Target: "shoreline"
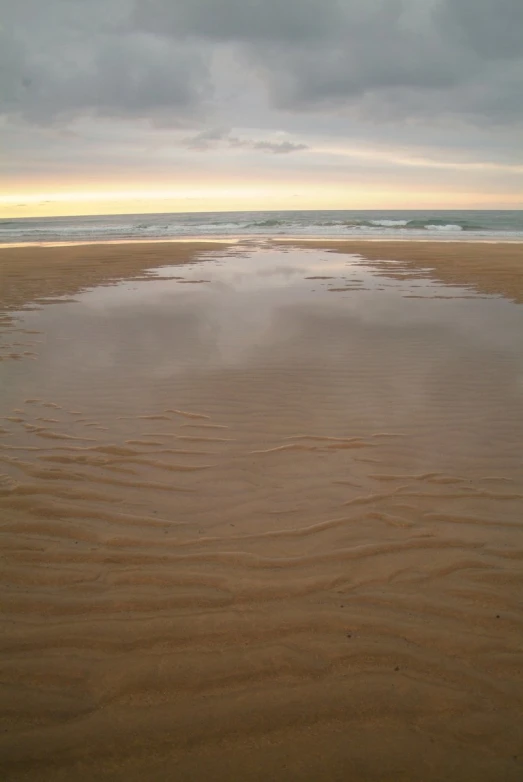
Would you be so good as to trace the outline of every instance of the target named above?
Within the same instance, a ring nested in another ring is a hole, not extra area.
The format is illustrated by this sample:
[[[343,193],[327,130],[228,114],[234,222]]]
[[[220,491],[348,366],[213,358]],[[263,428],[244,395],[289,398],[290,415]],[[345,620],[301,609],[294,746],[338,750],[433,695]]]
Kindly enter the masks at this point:
[[[159,239],[148,238],[144,239],[111,239],[68,241],[30,242],[6,243],[0,244],[0,251],[6,249],[35,248],[53,248],[87,246],[104,246],[144,244],[174,244],[178,243],[185,244],[213,244],[217,243],[224,244],[228,244],[233,243],[242,237],[225,237],[221,236],[205,238],[196,237],[157,238]]]
[[[1,282],[0,307],[5,311],[18,310],[31,302],[75,294],[86,289],[127,279],[151,279],[145,273],[150,269],[189,263],[215,257],[215,253],[242,246],[241,240],[231,237],[226,240],[149,240],[6,247],[0,248],[0,278]],[[252,238],[242,240],[250,247],[269,244],[275,248],[293,247],[358,256],[385,275],[408,274],[415,276],[430,276],[443,283],[471,287],[481,293],[503,296],[515,302],[523,303],[523,242],[500,242],[361,239],[328,240],[324,238],[258,238],[255,242]]]
[[[189,244],[196,243],[215,244],[235,244],[243,241],[284,243],[291,242],[317,243],[324,242],[329,244],[354,243],[358,244],[362,243],[435,244],[464,244],[523,245],[523,237],[514,239],[510,238],[479,238],[475,237],[459,239],[455,236],[436,238],[432,236],[425,238],[417,236],[410,238],[382,235],[378,237],[368,236],[330,236],[318,234],[314,235],[279,235],[275,236],[260,234],[232,234],[228,235],[219,234],[203,236],[200,235],[152,238],[91,239],[72,241],[56,241],[12,242],[0,243],[0,251],[11,249],[28,248],[53,248],[85,246],[145,245],[150,244]]]

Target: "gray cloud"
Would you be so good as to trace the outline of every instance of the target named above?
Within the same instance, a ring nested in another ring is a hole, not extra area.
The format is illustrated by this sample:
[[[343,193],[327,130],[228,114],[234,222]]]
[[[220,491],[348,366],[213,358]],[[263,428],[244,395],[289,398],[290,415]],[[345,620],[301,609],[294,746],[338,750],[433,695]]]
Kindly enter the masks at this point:
[[[434,21],[454,45],[472,50],[480,57],[490,59],[507,59],[523,57],[523,4],[518,0],[446,0],[434,6]]]
[[[200,132],[183,140],[183,142],[189,149],[202,150],[207,150],[215,146],[216,143],[228,138],[230,132],[228,129],[218,128],[211,128]]]
[[[222,128],[211,128],[200,132],[193,136],[186,138],[183,142],[189,149],[207,151],[215,148],[219,146],[226,146],[232,148],[247,148],[275,154],[287,154],[308,149],[308,145],[301,143],[292,142],[288,140],[279,141],[255,140],[232,135],[230,131]]]
[[[329,106],[355,111],[357,116],[368,116],[382,121],[435,116],[460,117],[472,122],[512,122],[523,117],[523,102],[516,97],[523,89],[523,36],[518,35],[523,28],[523,4],[518,0],[472,2],[468,0],[385,0],[367,6],[367,14],[360,13],[362,2],[346,0],[344,35],[338,30],[327,43],[320,39],[313,42],[282,45],[275,40],[269,50],[255,43],[244,47],[245,57],[263,73],[274,101],[281,108],[304,110]]]
[[[293,152],[305,150],[309,148],[307,144],[295,143],[287,141],[277,142],[258,141],[253,143],[252,145],[254,149],[271,152],[275,154],[287,154]]]
[[[521,127],[523,120],[523,0],[44,0],[0,0],[0,131],[10,155],[5,167],[9,176],[66,176],[68,171],[104,173],[174,177],[183,172],[212,172],[217,176],[276,175],[342,180],[359,168],[364,182],[420,182],[428,173],[443,191],[452,180],[451,165],[492,163],[492,171],[462,171],[470,190],[516,192],[518,171],[508,169],[521,161]],[[448,165],[450,170],[431,168],[408,169],[400,160],[411,156]]]
[[[523,114],[523,102],[517,98],[523,87],[523,4],[520,0],[249,0],[141,0],[136,4],[135,23],[160,35],[168,35],[176,39],[187,36],[216,45],[228,44],[236,47],[244,62],[262,76],[276,105],[281,109],[303,110],[332,105],[381,119],[442,114],[465,117],[472,121],[484,118],[510,122]]]
[[[519,0],[109,0],[46,0],[0,0],[3,21],[0,62],[3,113],[19,114],[36,121],[88,112],[102,115],[180,118],[204,106],[208,112],[216,108],[211,100],[217,77],[213,64],[224,46],[265,85],[277,110],[311,111],[328,106],[381,120],[445,114],[480,121],[512,122],[523,114],[523,2]]]
[[[0,4],[2,24],[0,31],[0,88],[2,113],[21,116],[31,121],[44,122],[85,113],[107,116],[145,116],[149,114],[191,113],[210,95],[209,61],[211,54],[208,48],[134,29],[129,25],[130,5],[124,0],[93,1],[85,4],[78,0],[48,0],[44,4],[34,0],[20,0],[15,4],[2,0]]]
[[[329,39],[336,31],[344,18],[343,3],[336,0],[270,0],[173,0],[137,0],[134,11],[134,20],[140,29],[149,29],[160,34],[167,32],[177,37],[192,36],[213,40],[234,42],[257,41],[314,41],[320,38]]]

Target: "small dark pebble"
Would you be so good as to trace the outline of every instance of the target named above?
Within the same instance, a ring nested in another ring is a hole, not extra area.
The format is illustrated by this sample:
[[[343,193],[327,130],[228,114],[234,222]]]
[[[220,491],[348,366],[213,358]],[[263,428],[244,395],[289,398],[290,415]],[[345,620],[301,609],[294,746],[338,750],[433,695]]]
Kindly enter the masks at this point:
[[[395,669],[396,672],[400,670],[399,666],[396,666]]]
[[[352,636],[352,635],[350,632],[348,635],[347,633],[347,638],[351,638]]]
[[[500,617],[499,613],[497,616],[496,614],[496,618],[499,619]]]

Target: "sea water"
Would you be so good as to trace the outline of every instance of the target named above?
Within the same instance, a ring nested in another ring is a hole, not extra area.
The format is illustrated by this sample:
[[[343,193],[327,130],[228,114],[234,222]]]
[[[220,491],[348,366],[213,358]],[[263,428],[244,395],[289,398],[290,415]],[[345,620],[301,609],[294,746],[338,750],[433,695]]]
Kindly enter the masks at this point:
[[[523,212],[519,210],[482,210],[476,211],[454,210],[329,210],[325,211],[277,211],[176,213],[58,217],[9,219],[0,220],[0,243],[57,242],[75,242],[190,238],[281,236],[300,237],[401,239],[523,241]]]

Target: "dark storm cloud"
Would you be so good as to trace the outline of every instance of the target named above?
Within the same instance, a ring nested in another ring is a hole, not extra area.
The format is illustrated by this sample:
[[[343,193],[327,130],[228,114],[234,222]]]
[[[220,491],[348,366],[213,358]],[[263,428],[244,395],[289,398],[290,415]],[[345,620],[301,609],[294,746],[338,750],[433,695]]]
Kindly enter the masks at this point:
[[[270,51],[257,44],[250,44],[247,54],[264,75],[274,100],[281,108],[308,109],[321,106],[345,107],[354,109],[361,115],[371,116],[381,120],[426,116],[446,116],[463,117],[475,122],[487,120],[499,122],[512,121],[523,114],[523,103],[518,97],[523,87],[523,63],[521,41],[513,30],[523,30],[523,4],[518,0],[508,0],[472,3],[467,0],[452,0],[437,2],[383,0],[372,14],[351,14],[355,4],[346,2],[345,35],[334,34],[327,45],[319,40],[311,44],[271,44]]]
[[[177,38],[191,36],[198,40],[236,46],[246,62],[263,77],[277,106],[282,109],[313,109],[319,106],[354,107],[361,113],[381,118],[441,114],[509,122],[522,115],[523,103],[518,96],[523,88],[523,0],[248,0],[141,0],[136,4],[135,21],[141,28]]]
[[[515,57],[523,58],[523,3],[517,0],[447,0],[435,7],[435,20],[456,45],[470,48],[480,56],[490,59],[509,59]]]
[[[355,112],[359,116],[398,120],[419,116],[454,115],[475,121],[513,122],[523,112],[523,0],[103,0],[0,0],[2,24],[0,47],[0,91],[3,114],[19,114],[37,122],[84,113],[155,118],[164,115],[181,121],[204,104],[208,111],[216,110],[216,104],[207,104],[217,83],[213,64],[216,53],[227,47],[241,64],[265,84],[274,106],[282,110],[311,111],[327,107]]]
[[[131,5],[125,0],[90,1],[74,0],[17,0],[16,4],[6,0],[0,0],[0,109],[4,114],[19,115],[36,122],[44,122],[60,117],[88,113],[110,116],[143,116],[173,112],[188,113],[201,104],[209,94],[210,86],[208,64],[210,54],[207,47],[192,46],[183,41],[135,29],[129,24]]]
[[[137,0],[135,7],[135,20],[139,26],[161,32],[168,31],[176,36],[191,35],[219,41],[273,41],[294,42],[315,41],[321,38],[329,39],[336,31],[344,18],[344,13],[338,0],[242,0],[145,0]]]
[[[288,44],[307,44],[320,41],[354,42],[363,33],[364,42],[377,47],[380,43],[385,46],[385,52],[375,47],[374,54],[379,58],[386,57],[388,43],[400,41],[406,43],[419,32],[427,39],[446,38],[451,46],[474,50],[483,56],[504,58],[523,54],[523,4],[518,0],[135,0],[133,18],[141,29],[150,29],[162,34],[167,32],[178,37],[186,35],[231,42],[284,42]]]

